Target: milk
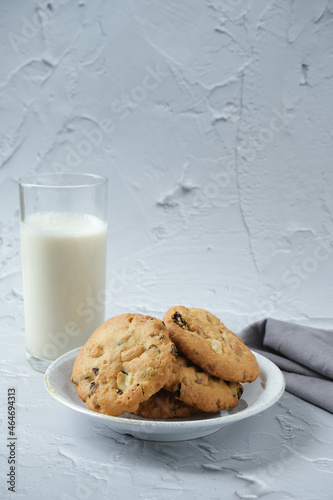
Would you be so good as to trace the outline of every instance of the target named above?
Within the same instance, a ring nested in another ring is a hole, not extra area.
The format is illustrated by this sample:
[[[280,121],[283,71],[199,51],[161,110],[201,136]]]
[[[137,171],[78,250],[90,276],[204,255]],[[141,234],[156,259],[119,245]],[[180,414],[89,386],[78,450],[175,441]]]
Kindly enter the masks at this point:
[[[21,238],[25,320],[27,350],[30,355],[52,361],[65,352],[83,344],[98,326],[104,322],[104,304],[106,265],[106,244],[107,226],[102,220],[92,215],[62,212],[39,212],[29,216],[21,224]]]

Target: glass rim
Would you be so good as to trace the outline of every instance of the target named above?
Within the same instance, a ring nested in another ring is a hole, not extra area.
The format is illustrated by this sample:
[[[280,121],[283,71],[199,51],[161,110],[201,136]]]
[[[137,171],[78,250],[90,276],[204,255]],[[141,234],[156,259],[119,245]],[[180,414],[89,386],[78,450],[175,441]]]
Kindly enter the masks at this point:
[[[48,173],[32,174],[20,177],[17,182],[20,186],[25,187],[48,188],[78,188],[91,187],[104,184],[108,182],[108,178],[104,176],[98,174],[79,172],[72,173],[70,172],[58,173],[50,172]],[[58,181],[54,183],[51,182],[47,183],[41,183],[43,179],[47,179],[51,180],[52,178],[57,179],[57,177],[70,178],[75,179],[75,178],[83,180],[71,183],[66,181],[62,183]],[[88,178],[90,181],[89,183]]]

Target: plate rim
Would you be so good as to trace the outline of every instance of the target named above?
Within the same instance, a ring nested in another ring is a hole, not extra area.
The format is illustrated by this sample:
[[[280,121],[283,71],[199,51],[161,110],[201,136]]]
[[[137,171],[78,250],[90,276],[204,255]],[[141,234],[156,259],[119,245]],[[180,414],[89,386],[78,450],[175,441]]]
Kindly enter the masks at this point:
[[[214,418],[204,419],[183,420],[179,419],[146,419],[142,417],[132,419],[128,417],[106,415],[98,412],[94,412],[87,407],[86,408],[65,399],[52,388],[52,384],[50,380],[53,371],[70,358],[74,360],[81,347],[79,347],[65,353],[52,362],[44,374],[44,383],[47,390],[53,398],[75,411],[77,411],[91,417],[98,418],[106,423],[124,424],[137,426],[139,432],[141,427],[148,428],[162,428],[171,430],[186,426],[188,428],[205,426],[206,428],[211,427],[221,427],[244,419],[255,415],[267,409],[275,404],[281,397],[285,390],[285,378],[282,372],[278,366],[266,357],[261,354],[251,350],[257,359],[260,369],[267,368],[275,374],[276,378],[275,382],[277,386],[276,390],[273,394],[267,401],[260,405],[256,404],[238,413],[223,415]]]

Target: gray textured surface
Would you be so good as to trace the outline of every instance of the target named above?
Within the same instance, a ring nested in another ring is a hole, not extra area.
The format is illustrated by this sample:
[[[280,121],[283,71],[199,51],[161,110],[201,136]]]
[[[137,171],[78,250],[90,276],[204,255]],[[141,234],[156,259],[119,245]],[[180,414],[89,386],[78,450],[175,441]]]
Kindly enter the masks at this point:
[[[0,131],[0,283],[1,377],[1,434],[6,435],[6,390],[13,385],[17,388],[18,471],[17,498],[137,498],[148,499],[181,498],[252,498],[312,500],[331,500],[333,449],[332,415],[286,394],[281,402],[259,416],[203,440],[161,446],[111,434],[106,437],[104,428],[93,429],[85,420],[53,402],[44,389],[41,375],[30,371],[24,360],[23,305],[19,243],[17,178],[32,171],[84,171],[102,173],[110,178],[110,217],[107,316],[127,311],[152,313],[160,317],[169,306],[179,303],[204,307],[223,318],[228,327],[237,331],[256,319],[269,316],[324,328],[332,328],[333,255],[332,83],[333,71],[332,26],[333,6],[331,1],[301,1],[200,0],[179,2],[53,0],[46,2],[1,2]],[[1,472],[7,472],[7,450],[1,440]]]

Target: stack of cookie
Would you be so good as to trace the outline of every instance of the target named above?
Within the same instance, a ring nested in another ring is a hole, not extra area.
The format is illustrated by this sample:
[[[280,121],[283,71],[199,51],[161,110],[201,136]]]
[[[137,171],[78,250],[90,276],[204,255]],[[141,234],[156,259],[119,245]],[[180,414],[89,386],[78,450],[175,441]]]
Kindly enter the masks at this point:
[[[128,412],[148,418],[161,418],[184,417],[203,412],[214,412],[236,407],[243,391],[241,383],[254,381],[259,374],[259,368],[255,357],[239,337],[225,327],[216,316],[203,309],[174,306],[165,313],[164,322],[154,317],[137,314],[125,314],[109,319],[95,331],[79,352],[74,364],[71,380],[79,396],[91,410],[114,416],[118,416]]]

